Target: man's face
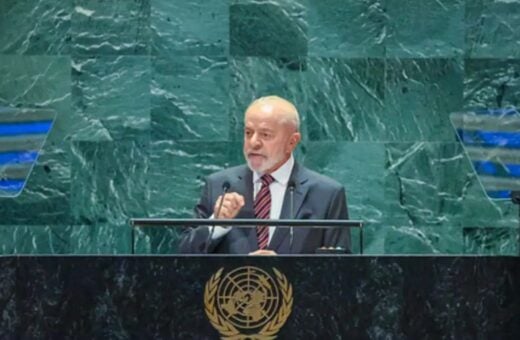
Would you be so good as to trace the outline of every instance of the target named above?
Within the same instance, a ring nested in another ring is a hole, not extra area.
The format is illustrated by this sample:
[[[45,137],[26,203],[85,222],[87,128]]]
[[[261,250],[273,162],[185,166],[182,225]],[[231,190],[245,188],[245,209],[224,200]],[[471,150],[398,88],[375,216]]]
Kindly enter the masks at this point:
[[[277,108],[272,104],[264,103],[260,103],[248,109],[245,116],[244,147],[244,155],[249,167],[254,171],[262,174],[273,172],[288,160],[293,150],[296,146],[300,139],[300,135],[290,123],[283,122]]]

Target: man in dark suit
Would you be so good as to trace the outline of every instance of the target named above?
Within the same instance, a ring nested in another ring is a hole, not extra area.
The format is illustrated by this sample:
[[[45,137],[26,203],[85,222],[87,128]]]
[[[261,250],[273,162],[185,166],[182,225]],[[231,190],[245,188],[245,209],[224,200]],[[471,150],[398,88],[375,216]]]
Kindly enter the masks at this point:
[[[255,100],[245,112],[244,153],[247,164],[224,170],[209,176],[206,181],[202,196],[195,209],[198,218],[229,219],[233,218],[310,219],[348,219],[347,207],[344,188],[336,181],[307,169],[295,162],[292,154],[301,138],[299,131],[299,115],[294,105],[282,98],[275,96],[270,96]],[[202,253],[206,251],[213,253],[268,255],[288,253],[310,254],[315,253],[318,248],[340,248],[350,253],[350,228],[340,228],[326,229],[266,227],[248,228],[217,226],[210,233],[211,227],[202,226],[195,228],[186,228],[181,238],[180,251],[184,253]],[[230,192],[222,195],[224,185],[230,185]],[[290,190],[293,190],[293,205],[291,203]]]

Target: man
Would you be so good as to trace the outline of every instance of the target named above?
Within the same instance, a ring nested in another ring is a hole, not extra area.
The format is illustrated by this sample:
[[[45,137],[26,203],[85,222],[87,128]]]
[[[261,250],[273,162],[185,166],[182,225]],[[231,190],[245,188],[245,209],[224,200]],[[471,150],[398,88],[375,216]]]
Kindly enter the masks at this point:
[[[238,166],[215,173],[207,178],[202,196],[195,209],[198,218],[228,219],[238,218],[305,219],[348,219],[346,200],[343,187],[331,179],[309,170],[294,161],[293,151],[301,140],[299,116],[293,104],[282,98],[275,96],[268,96],[256,100],[246,109],[243,150],[247,165]],[[350,253],[350,228],[325,229],[269,227],[245,228],[218,226],[211,232],[212,227],[201,226],[196,228],[186,228],[181,238],[180,251],[184,253],[218,253],[264,255],[274,255],[278,253],[289,253],[312,254],[319,248],[339,247]],[[223,195],[223,187],[228,185],[230,192]],[[289,191],[293,191],[293,200]]]

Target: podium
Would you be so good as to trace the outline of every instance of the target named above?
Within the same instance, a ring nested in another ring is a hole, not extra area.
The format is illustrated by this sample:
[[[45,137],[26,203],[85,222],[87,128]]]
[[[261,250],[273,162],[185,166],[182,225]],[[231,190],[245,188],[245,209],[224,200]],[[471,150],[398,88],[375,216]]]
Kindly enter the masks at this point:
[[[520,337],[520,262],[518,257],[422,256],[366,256],[352,255],[318,256],[164,256],[0,256],[1,276],[0,304],[3,316],[0,320],[0,338],[101,339],[111,338],[134,339],[219,339],[226,330],[233,334],[233,327],[241,334],[259,334],[266,326],[279,339],[372,339],[389,338],[412,339],[438,338],[477,339],[514,339]],[[265,289],[266,297],[279,302],[266,312],[267,321],[254,315],[255,305],[234,284],[246,290],[267,282],[273,289]]]
[[[167,226],[180,228],[202,226],[212,227],[217,225],[222,226],[227,226],[245,228],[255,228],[258,226],[274,226],[282,228],[320,228],[324,229],[337,228],[354,228],[359,230],[359,244],[360,254],[363,254],[363,222],[359,220],[345,220],[301,219],[260,219],[248,218],[226,219],[179,219],[157,218],[134,218],[130,220],[131,227],[148,227]],[[327,253],[327,249],[323,249],[321,253]],[[330,253],[334,253],[334,249],[329,249]],[[132,245],[134,244],[134,240],[132,240]]]

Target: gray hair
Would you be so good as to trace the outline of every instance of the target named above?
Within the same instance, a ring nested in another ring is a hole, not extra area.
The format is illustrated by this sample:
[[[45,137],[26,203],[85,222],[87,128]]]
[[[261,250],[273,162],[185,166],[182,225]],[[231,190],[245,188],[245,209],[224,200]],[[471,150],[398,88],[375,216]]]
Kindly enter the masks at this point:
[[[300,121],[299,114],[294,104],[287,100],[281,97],[274,95],[267,96],[261,97],[253,101],[248,107],[248,109],[254,105],[261,103],[268,103],[273,102],[282,103],[283,107],[282,111],[283,115],[280,119],[283,124],[290,124],[295,127],[296,131],[300,131]]]

